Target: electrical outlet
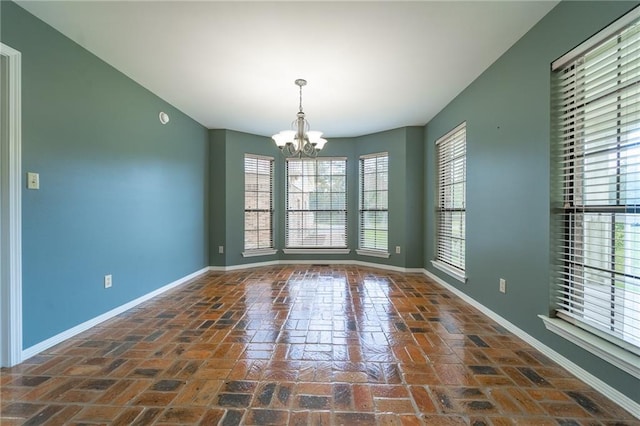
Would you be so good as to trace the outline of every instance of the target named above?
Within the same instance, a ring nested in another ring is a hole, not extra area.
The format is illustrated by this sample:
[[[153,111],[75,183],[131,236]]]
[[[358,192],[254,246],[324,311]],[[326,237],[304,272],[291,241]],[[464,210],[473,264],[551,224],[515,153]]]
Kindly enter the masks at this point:
[[[39,189],[39,173],[29,172],[27,174],[27,188],[30,189]]]
[[[396,246],[395,248],[395,252],[396,254],[400,254],[401,252],[401,248],[400,246]]]
[[[110,288],[112,285],[112,275],[110,274],[104,276],[104,288]]]
[[[506,280],[501,278],[499,280],[499,291],[502,293],[506,293]]]
[[[224,252],[224,246],[219,246],[218,249],[219,254],[223,254]]]

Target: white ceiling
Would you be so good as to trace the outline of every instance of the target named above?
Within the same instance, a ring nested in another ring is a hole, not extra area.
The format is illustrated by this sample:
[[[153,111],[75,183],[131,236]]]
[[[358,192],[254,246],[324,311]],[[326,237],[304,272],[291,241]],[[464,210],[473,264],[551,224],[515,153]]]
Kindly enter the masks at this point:
[[[556,5],[558,1],[421,1],[399,2],[335,1],[331,2],[161,1],[17,1],[21,6],[208,128],[225,128],[266,136],[288,127],[298,109],[298,87],[293,84],[296,77],[309,80],[303,92],[303,106],[313,130],[323,130],[327,137],[356,136],[404,126],[425,124]]]

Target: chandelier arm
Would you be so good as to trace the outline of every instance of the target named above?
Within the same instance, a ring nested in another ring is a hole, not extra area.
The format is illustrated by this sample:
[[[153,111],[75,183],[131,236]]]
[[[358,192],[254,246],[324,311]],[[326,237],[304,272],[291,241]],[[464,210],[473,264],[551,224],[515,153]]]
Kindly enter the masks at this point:
[[[295,156],[299,154],[300,150],[300,148],[299,143],[295,142],[294,143],[290,145],[289,150],[291,156]]]
[[[308,156],[313,156],[317,155],[317,151],[313,146],[312,144],[307,141],[305,141],[305,143],[303,147],[303,153]]]

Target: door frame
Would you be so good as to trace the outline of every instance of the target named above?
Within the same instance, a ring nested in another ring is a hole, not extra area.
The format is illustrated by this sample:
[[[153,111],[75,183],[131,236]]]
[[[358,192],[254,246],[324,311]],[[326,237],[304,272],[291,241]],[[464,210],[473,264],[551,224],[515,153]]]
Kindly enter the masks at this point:
[[[0,233],[0,244],[2,244],[1,267],[2,279],[0,285],[0,312],[2,316],[0,323],[0,366],[12,366],[22,362],[22,262],[21,163],[21,53],[0,42],[0,55],[8,61],[8,137],[8,146],[2,147],[4,153],[9,153],[0,157],[2,174],[0,180],[2,199],[0,204],[2,209],[0,217],[2,221],[2,233]]]

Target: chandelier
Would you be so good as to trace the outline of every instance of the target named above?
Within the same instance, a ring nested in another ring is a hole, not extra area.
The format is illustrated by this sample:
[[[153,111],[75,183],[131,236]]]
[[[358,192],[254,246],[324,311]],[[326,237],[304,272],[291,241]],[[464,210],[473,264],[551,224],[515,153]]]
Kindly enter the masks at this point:
[[[303,79],[298,79],[294,82],[299,87],[300,95],[299,110],[297,114],[297,119],[292,122],[291,126],[293,130],[284,130],[272,136],[273,140],[280,149],[283,155],[287,157],[300,157],[304,156],[311,157],[316,157],[327,141],[326,139],[322,138],[322,132],[309,130],[309,124],[305,117],[302,105],[302,87],[306,85],[307,81]]]

